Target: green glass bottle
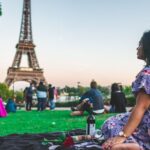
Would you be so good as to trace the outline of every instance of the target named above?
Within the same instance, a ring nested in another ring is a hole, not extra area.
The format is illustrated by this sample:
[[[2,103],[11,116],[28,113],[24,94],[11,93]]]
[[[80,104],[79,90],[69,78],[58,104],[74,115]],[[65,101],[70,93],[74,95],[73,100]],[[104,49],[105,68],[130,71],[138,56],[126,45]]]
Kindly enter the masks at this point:
[[[88,135],[94,136],[96,128],[95,121],[96,123],[95,118],[95,117],[92,112],[93,111],[91,111],[88,116],[87,119],[86,133]]]

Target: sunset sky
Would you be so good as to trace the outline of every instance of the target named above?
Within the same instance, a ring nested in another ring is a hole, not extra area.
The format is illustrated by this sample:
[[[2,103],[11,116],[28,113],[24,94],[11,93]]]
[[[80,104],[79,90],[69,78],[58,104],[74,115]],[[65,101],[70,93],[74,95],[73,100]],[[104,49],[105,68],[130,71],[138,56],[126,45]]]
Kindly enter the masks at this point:
[[[33,38],[36,48],[35,48],[40,67],[44,69],[44,74],[48,82],[56,86],[63,87],[66,85],[73,86],[77,86],[77,82],[80,82],[84,86],[88,86],[91,80],[94,79],[102,86],[107,86],[114,82],[120,82],[124,85],[130,85],[135,78],[136,74],[143,68],[144,62],[140,60],[137,60],[136,49],[143,32],[150,29],[150,0],[79,0],[31,0],[32,4],[32,20]],[[16,51],[15,47],[18,42],[21,22],[22,9],[23,5],[23,0],[0,0],[2,3],[2,8],[3,14],[0,18],[0,71],[0,82],[2,82],[6,79],[7,70],[12,64]],[[16,87],[18,85],[23,83],[16,83]],[[22,64],[25,65],[24,61]]]

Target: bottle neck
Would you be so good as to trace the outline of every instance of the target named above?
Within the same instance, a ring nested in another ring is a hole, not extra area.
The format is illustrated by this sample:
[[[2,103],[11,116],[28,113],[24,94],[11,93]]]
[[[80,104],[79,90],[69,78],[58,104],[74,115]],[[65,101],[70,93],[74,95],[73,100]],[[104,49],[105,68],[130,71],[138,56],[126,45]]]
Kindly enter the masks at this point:
[[[89,115],[93,115],[94,113],[93,112],[93,108],[89,108],[89,112],[88,110]]]

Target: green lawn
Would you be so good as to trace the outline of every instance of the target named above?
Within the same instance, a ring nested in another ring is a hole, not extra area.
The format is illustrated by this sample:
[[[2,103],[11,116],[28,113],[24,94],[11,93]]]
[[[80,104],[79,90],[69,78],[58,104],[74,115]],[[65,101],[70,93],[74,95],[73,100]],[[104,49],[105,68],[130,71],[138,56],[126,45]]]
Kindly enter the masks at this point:
[[[5,118],[0,118],[0,136],[4,136],[5,135],[19,133],[19,134],[26,133],[42,133],[51,132],[64,131],[76,129],[80,128],[81,129],[85,129],[86,125],[86,121],[87,115],[81,116],[71,117],[70,115],[70,111],[67,110],[63,111],[61,111],[57,110],[53,111],[46,110],[42,112],[32,111],[18,111],[15,113],[9,113],[7,117]],[[96,128],[99,128],[106,119],[113,114],[103,114],[105,115],[100,115],[96,116]]]

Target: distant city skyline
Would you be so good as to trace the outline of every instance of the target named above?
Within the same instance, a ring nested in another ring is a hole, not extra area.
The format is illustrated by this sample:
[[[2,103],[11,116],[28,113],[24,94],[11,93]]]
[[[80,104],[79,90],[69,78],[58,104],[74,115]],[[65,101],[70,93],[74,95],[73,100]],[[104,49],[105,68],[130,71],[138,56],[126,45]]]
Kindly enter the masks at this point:
[[[44,2],[40,0],[31,0],[33,37],[34,43],[36,46],[35,50],[41,68],[44,68],[44,75],[49,83],[51,83],[57,87],[64,87],[65,85],[72,86],[77,86],[78,82],[84,86],[89,86],[90,81],[93,79],[97,81],[99,85],[104,86],[110,85],[114,82],[119,82],[125,85],[130,85],[135,78],[136,74],[141,70],[144,65],[144,61],[137,60],[136,52],[136,48],[143,32],[150,29],[150,21],[149,12],[150,0],[141,1],[131,0],[111,0],[113,1],[105,0],[44,0]],[[1,0],[3,14],[0,18],[0,42],[1,40],[0,49],[1,54],[0,57],[0,67],[1,71],[0,76],[0,82],[4,81],[7,74],[7,70],[12,64],[16,51],[15,46],[18,42],[21,22],[23,0]],[[16,83],[16,87],[22,88],[28,84],[20,83]],[[22,61],[22,65],[27,66],[25,56]]]

